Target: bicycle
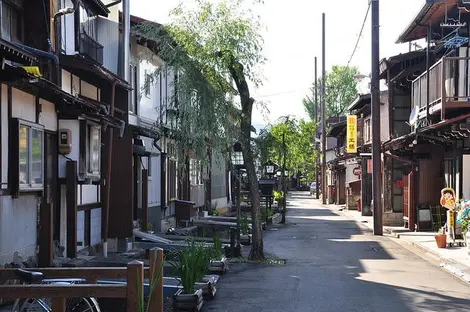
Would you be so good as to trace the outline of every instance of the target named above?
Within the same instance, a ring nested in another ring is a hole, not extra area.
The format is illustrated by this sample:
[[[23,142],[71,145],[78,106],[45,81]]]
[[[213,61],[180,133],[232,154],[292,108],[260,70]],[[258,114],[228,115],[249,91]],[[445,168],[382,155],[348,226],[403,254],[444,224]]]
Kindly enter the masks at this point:
[[[17,269],[15,273],[19,280],[27,284],[60,284],[64,285],[77,284],[82,284],[87,281],[84,279],[44,279],[42,272],[26,271],[28,270]],[[16,299],[11,312],[52,312],[51,299],[49,298],[31,298],[27,299]],[[67,298],[66,309],[67,312],[101,312],[97,300],[92,297],[85,298]]]

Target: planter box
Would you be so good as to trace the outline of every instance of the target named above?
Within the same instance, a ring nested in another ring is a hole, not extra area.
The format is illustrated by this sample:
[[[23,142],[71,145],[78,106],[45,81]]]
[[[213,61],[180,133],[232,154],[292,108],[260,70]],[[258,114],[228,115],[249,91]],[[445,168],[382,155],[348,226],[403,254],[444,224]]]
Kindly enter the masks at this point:
[[[268,217],[266,223],[268,225],[272,225],[273,223],[273,217]]]
[[[240,244],[245,245],[251,245],[252,241],[252,235],[250,234],[244,234],[240,235]]]
[[[226,272],[227,268],[227,260],[224,255],[220,260],[210,260],[209,266],[208,269],[209,272],[215,272],[223,274]]]
[[[215,282],[213,285],[211,282],[207,281],[201,281],[203,282],[199,282],[195,283],[195,289],[198,290],[198,289],[202,290],[203,294],[203,298],[206,299],[213,300],[215,297],[217,289],[216,290],[216,286]]]
[[[193,294],[183,294],[183,290],[179,289],[173,297],[173,312],[184,311],[200,311],[203,305],[203,291],[200,289],[196,290]]]

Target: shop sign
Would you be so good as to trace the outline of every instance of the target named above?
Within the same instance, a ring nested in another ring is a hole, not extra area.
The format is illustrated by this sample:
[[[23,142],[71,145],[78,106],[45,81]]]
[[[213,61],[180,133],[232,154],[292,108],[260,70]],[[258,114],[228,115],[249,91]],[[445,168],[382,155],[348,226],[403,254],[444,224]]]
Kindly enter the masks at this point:
[[[346,150],[347,148],[347,153],[357,153],[357,116],[355,115],[348,115],[347,118],[347,143]]]
[[[451,188],[445,188],[441,190],[441,197],[440,202],[441,206],[450,210],[455,210],[456,204],[455,191]]]
[[[353,170],[353,174],[357,176],[361,176],[362,171],[361,168],[362,167],[355,167]]]

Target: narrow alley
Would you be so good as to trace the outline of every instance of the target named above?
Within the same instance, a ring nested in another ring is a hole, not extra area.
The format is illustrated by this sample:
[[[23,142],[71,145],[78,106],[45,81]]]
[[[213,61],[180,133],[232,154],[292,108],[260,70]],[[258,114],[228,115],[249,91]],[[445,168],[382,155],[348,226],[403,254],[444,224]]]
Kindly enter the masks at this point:
[[[438,267],[422,259],[410,251],[394,242],[392,238],[373,236],[369,229],[345,216],[342,216],[323,206],[305,192],[293,192],[289,200],[287,225],[277,227],[265,233],[265,250],[269,255],[287,260],[285,265],[233,264],[228,275],[222,279],[216,306],[207,305],[208,311],[360,311],[402,312],[415,311],[467,311],[470,303],[470,286]]]

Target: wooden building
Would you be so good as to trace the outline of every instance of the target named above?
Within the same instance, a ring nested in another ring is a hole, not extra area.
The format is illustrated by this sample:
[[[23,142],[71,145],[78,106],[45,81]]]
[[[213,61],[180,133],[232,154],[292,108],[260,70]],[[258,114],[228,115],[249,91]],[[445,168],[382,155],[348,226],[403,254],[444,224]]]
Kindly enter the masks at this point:
[[[470,160],[468,155],[470,147],[470,133],[467,129],[470,122],[469,84],[468,80],[469,60],[468,40],[469,34],[468,28],[461,25],[470,23],[470,15],[466,4],[458,0],[448,1],[428,1],[401,35],[397,42],[402,43],[426,38],[432,43],[428,53],[425,51],[413,52],[403,57],[396,57],[395,64],[384,65],[388,83],[393,86],[394,93],[392,101],[407,108],[408,101],[411,114],[408,121],[410,131],[397,136],[384,144],[385,155],[402,164],[402,169],[395,168],[397,173],[402,172],[404,189],[403,201],[405,226],[412,230],[430,230],[425,214],[419,212],[439,205],[440,190],[444,187],[453,187],[458,198],[470,198],[469,170]],[[403,122],[397,120],[397,124],[404,129]],[[424,65],[428,56],[429,68]],[[404,80],[412,80],[411,84]]]

